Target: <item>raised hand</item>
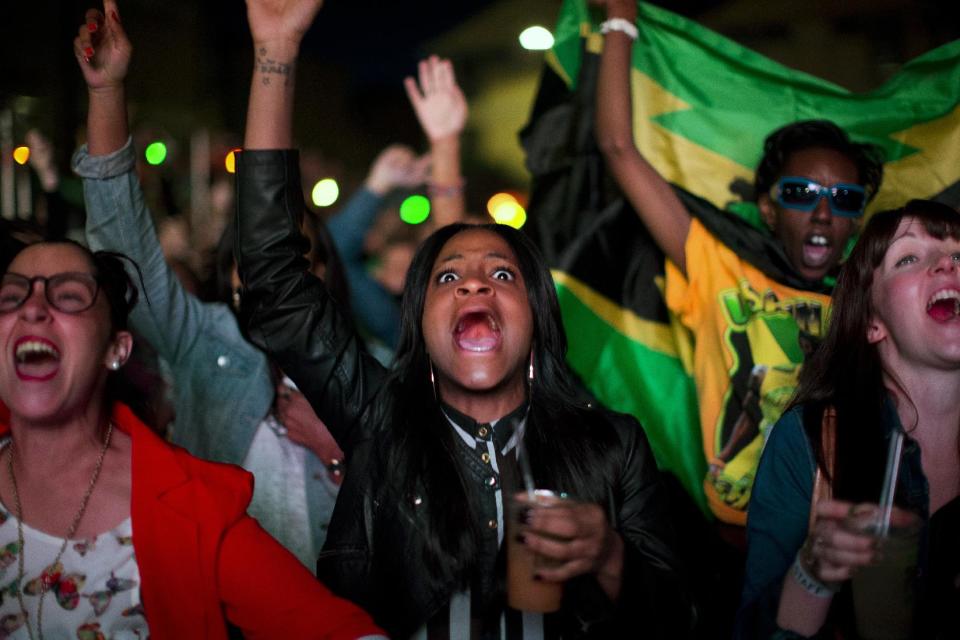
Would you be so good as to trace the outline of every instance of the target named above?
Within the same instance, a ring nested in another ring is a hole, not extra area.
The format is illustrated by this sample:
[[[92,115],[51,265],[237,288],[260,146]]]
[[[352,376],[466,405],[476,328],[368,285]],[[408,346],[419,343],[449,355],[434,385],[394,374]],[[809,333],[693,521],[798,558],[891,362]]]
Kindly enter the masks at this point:
[[[78,34],[74,41],[74,52],[87,85],[90,91],[115,88],[122,86],[125,79],[132,54],[132,46],[123,29],[115,0],[103,0],[103,11],[91,8],[85,14],[85,23],[79,27]]]
[[[411,188],[426,182],[430,159],[429,155],[417,157],[413,150],[403,145],[396,144],[388,147],[381,152],[374,161],[368,174],[365,185],[370,191],[379,195],[383,195],[396,188]]]
[[[50,140],[37,129],[29,129],[25,136],[25,141],[31,150],[29,161],[30,166],[35,170],[44,190],[49,193],[55,191],[59,185],[59,173],[54,158],[54,150]]]
[[[293,442],[311,450],[331,471],[331,479],[338,485],[342,479],[342,465],[344,454],[324,424],[317,416],[302,393],[281,382],[277,384],[275,407],[276,417],[285,428],[287,437]]]
[[[824,584],[835,584],[849,579],[858,568],[872,563],[876,557],[878,539],[868,533],[855,531],[849,524],[852,516],[856,515],[858,507],[848,502],[830,500],[817,503],[817,520],[801,551],[800,557],[805,569]],[[894,508],[894,519],[899,518],[904,512]]]
[[[247,12],[251,35],[255,44],[285,41],[298,46],[323,4],[323,0],[247,0]]]
[[[467,102],[456,80],[451,61],[432,56],[419,64],[419,83],[411,77],[405,78],[404,83],[407,94],[421,125],[429,140],[433,141],[459,135],[465,126],[468,113]]]

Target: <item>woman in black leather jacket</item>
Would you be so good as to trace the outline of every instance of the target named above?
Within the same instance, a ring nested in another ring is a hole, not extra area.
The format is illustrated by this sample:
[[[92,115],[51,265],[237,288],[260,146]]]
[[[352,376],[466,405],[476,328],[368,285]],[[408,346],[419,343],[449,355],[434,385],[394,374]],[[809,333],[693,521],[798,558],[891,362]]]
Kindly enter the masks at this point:
[[[238,160],[238,265],[244,288],[242,308],[252,340],[273,356],[304,393],[347,455],[347,470],[318,566],[318,576],[335,591],[365,607],[392,635],[407,636],[421,630],[471,625],[472,637],[497,638],[538,629],[541,637],[680,637],[691,627],[692,610],[679,577],[656,467],[643,431],[632,418],[579,403],[564,359],[566,340],[550,275],[532,244],[520,232],[498,225],[453,225],[439,229],[421,246],[409,270],[402,305],[402,326],[395,367],[389,372],[364,353],[354,331],[318,279],[308,273],[299,221],[304,209],[296,152],[291,147],[293,72],[299,41],[321,3],[317,0],[281,3],[271,0],[248,0],[248,11],[256,54],[244,151]],[[537,485],[579,498],[558,510],[531,509],[527,520],[532,530],[523,542],[533,550],[561,561],[557,568],[539,570],[539,579],[565,583],[562,610],[543,619],[507,609],[503,593],[503,506],[511,491],[519,490],[515,443],[520,436],[528,453]]]

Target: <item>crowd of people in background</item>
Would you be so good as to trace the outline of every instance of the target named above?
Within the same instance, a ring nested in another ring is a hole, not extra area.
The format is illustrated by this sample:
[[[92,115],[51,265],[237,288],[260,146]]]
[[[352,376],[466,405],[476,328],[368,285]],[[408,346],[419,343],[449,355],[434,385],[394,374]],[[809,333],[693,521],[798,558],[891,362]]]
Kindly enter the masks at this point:
[[[404,85],[427,145],[423,152],[387,141],[353,195],[330,217],[308,207],[293,130],[298,49],[323,0],[246,0],[254,62],[245,129],[233,179],[215,179],[208,226],[191,230],[182,217],[158,215],[141,180],[125,85],[133,50],[114,0],[86,12],[72,46],[89,96],[85,140],[71,159],[72,176],[61,176],[43,135],[31,133],[31,165],[44,196],[37,221],[0,221],[0,621],[4,637],[157,638],[619,638],[957,637],[960,597],[960,246],[960,213],[945,204],[916,199],[864,219],[883,178],[883,154],[827,120],[798,121],[769,133],[753,189],[765,230],[730,222],[722,230],[690,212],[687,197],[662,177],[635,144],[629,68],[638,14],[635,0],[595,0],[605,15],[596,108],[596,142],[617,185],[669,262],[662,292],[669,310],[695,338],[692,366],[702,422],[717,431],[703,446],[710,471],[703,486],[717,521],[710,524],[737,570],[710,578],[740,605],[718,617],[696,582],[715,568],[693,566],[677,542],[677,512],[640,423],[595,402],[565,360],[568,337],[548,265],[527,235],[467,209],[460,143],[470,112],[450,61],[432,55]],[[731,343],[720,291],[743,286],[816,313],[786,328],[806,362],[786,372],[750,331],[746,346]],[[528,588],[556,587],[555,606],[523,609],[514,598],[512,543],[535,559]],[[421,187],[431,196],[431,216],[420,226],[400,222],[389,195]],[[790,388],[761,427],[758,393],[767,374]],[[896,582],[900,597],[871,610],[864,583]],[[903,537],[912,541],[897,579],[883,573]],[[732,363],[747,348],[757,376],[734,376]],[[729,238],[754,247],[759,262],[741,258]]]

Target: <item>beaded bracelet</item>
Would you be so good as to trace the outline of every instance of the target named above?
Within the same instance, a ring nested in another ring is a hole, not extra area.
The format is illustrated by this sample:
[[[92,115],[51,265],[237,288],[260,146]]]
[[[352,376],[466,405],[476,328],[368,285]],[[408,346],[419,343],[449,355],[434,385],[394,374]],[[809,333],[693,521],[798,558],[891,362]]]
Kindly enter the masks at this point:
[[[446,185],[437,185],[431,182],[427,184],[428,195],[433,198],[442,197],[450,197],[457,196],[463,193],[464,187],[464,180],[461,179],[458,183]]]
[[[636,41],[639,36],[639,31],[635,24],[626,19],[618,17],[614,17],[605,21],[600,24],[600,33],[605,35],[613,31],[622,32],[632,40]]]
[[[837,590],[831,586],[822,582],[817,578],[809,573],[804,567],[799,552],[791,568],[792,578],[808,593],[819,598],[829,598],[833,596]]]

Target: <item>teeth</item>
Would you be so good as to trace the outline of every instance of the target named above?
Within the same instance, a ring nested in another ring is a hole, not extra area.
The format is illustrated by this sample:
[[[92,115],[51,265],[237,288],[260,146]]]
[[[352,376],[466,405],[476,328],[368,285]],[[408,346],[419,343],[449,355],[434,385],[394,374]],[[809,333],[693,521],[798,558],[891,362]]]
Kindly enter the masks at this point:
[[[483,312],[472,312],[464,315],[459,322],[455,330],[457,333],[461,333],[465,328],[465,322],[467,318],[479,314],[483,315],[489,327],[493,331],[499,331],[499,326],[496,320],[491,314]]]
[[[943,289],[943,290],[936,292],[930,299],[927,304],[927,308],[928,310],[937,302],[941,300],[954,300],[955,304],[955,313],[960,312],[960,291],[953,289]]]
[[[20,361],[24,361],[29,355],[36,354],[45,354],[55,358],[59,358],[59,352],[47,343],[39,341],[27,341],[22,343],[17,347],[15,356]]]
[[[828,246],[829,242],[827,238],[821,235],[815,235],[808,238],[808,243],[813,245],[820,246]]]

